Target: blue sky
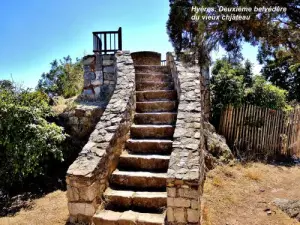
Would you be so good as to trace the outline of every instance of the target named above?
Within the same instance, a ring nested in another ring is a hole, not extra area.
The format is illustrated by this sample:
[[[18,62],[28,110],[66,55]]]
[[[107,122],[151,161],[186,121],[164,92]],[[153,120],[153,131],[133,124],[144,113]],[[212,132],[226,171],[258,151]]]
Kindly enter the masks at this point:
[[[145,50],[161,52],[164,56],[167,51],[172,51],[172,47],[168,40],[166,29],[166,22],[168,17],[169,7],[169,0],[163,0],[87,0],[83,1],[77,0],[11,0],[9,1],[2,1],[0,9],[0,79],[11,79],[11,75],[16,82],[21,83],[25,86],[34,88],[37,84],[38,80],[43,72],[47,72],[50,68],[50,62],[55,59],[60,59],[68,55],[75,59],[77,57],[82,57],[85,53],[92,53],[92,31],[116,30],[121,26],[123,30],[123,49],[133,51]],[[244,55],[256,64],[256,49],[246,45],[243,51]],[[213,58],[220,56],[225,52],[213,53]]]

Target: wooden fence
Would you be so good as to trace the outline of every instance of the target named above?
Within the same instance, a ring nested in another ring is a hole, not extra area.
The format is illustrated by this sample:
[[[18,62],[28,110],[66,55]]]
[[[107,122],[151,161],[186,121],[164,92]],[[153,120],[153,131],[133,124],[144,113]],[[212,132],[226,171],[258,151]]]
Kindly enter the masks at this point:
[[[256,158],[260,157],[267,158],[273,158],[281,156],[295,156],[300,157],[300,108],[296,108],[288,113],[278,110],[274,110],[266,108],[262,108],[251,105],[245,105],[239,108],[234,108],[230,106],[221,113],[219,128],[219,133],[225,136],[230,147],[238,154],[245,156],[251,156]]]

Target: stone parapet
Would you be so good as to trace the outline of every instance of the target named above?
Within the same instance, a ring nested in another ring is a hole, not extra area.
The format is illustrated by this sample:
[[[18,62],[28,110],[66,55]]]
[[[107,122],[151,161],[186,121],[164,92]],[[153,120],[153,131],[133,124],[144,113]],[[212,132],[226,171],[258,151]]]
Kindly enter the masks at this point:
[[[135,104],[135,76],[133,62],[130,55],[120,54],[116,56],[116,72],[117,82],[112,96],[102,116],[95,129],[90,136],[88,143],[84,147],[75,161],[68,169],[66,178],[67,186],[68,205],[71,222],[90,222],[96,210],[102,203],[102,194],[108,184],[108,177],[116,167],[119,157],[125,144],[132,121]]]
[[[178,97],[179,105],[173,144],[172,148],[172,152],[169,165],[167,183],[167,194],[168,198],[167,205],[167,224],[173,225],[184,224],[200,224],[201,219],[200,206],[203,187],[205,177],[204,154],[203,117],[201,105],[201,95],[200,84],[201,78],[200,69],[196,66],[185,66],[180,62],[174,60],[174,56],[169,52],[167,55],[167,65],[170,67]]]

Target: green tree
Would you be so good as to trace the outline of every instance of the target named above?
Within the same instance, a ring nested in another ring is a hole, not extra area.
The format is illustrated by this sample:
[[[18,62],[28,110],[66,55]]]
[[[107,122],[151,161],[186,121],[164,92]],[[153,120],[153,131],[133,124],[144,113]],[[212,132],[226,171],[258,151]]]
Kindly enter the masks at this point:
[[[219,121],[220,113],[226,106],[230,105],[237,107],[245,103],[274,109],[280,109],[284,110],[289,109],[289,105],[287,103],[287,91],[269,83],[261,76],[256,76],[252,77],[252,67],[251,63],[247,62],[243,65],[239,63],[232,63],[227,57],[216,61],[212,69],[211,85],[212,103],[212,123],[217,126]]]
[[[240,65],[237,65],[238,69],[231,64],[229,62],[226,58],[221,60],[217,60],[212,70],[211,86],[212,102],[212,122],[217,125],[221,111],[228,105],[238,106],[243,103],[245,84],[244,86],[244,80],[243,76],[239,74],[240,70],[239,69]]]
[[[292,61],[292,57],[289,52],[283,50],[279,50],[281,51],[269,52],[267,57],[263,57],[259,58],[264,64],[262,71],[262,75],[269,81],[273,84],[279,87],[288,91],[288,100],[292,101],[293,100],[300,102],[300,63],[295,63]]]
[[[69,56],[63,58],[63,60],[54,60],[51,64],[51,70],[47,73],[43,73],[41,78],[38,83],[37,89],[47,93],[51,95],[57,95],[65,97],[65,98],[72,97],[82,92],[83,84],[83,66],[78,58],[74,64]]]
[[[255,105],[262,107],[265,107],[277,110],[277,109],[286,110],[290,108],[287,103],[287,91],[280,88],[267,82],[264,78],[263,76],[255,76],[253,84],[254,85],[250,88],[246,89],[245,94],[245,102],[250,104]]]
[[[22,182],[27,176],[36,176],[41,174],[45,171],[46,161],[51,158],[59,160],[63,160],[63,152],[61,146],[66,137],[62,128],[52,123],[47,122],[46,117],[52,115],[48,102],[48,96],[41,92],[31,92],[28,90],[22,90],[12,91],[4,88],[0,88],[0,175],[0,186],[8,188],[16,182]]]
[[[272,0],[268,1],[260,0],[243,0],[239,1],[223,0],[208,0],[194,1],[170,0],[170,8],[169,19],[167,25],[168,33],[174,48],[178,51],[192,44],[188,43],[181,45],[183,41],[180,37],[180,30],[183,37],[186,33],[186,24],[193,24],[193,28],[195,22],[187,19],[191,10],[192,6],[204,7],[205,8],[211,7],[216,10],[208,12],[199,12],[197,15],[201,18],[197,22],[197,31],[191,28],[191,32],[197,34],[197,39],[186,39],[198,46],[200,64],[206,63],[203,59],[202,50],[208,55],[211,50],[222,46],[233,60],[237,60],[242,59],[241,50],[243,42],[247,42],[253,45],[258,45],[264,49],[277,49],[283,47],[290,52],[294,61],[300,61],[300,55],[298,54],[300,43],[300,15],[299,0]],[[261,12],[241,13],[234,13],[240,15],[248,14],[252,17],[248,20],[225,20],[221,19],[217,20],[205,20],[200,17],[208,15],[217,17],[226,14],[231,15],[233,12],[221,12],[217,9],[222,6],[223,7],[271,7],[278,6],[287,8],[287,11],[262,13]],[[185,2],[184,6],[182,6],[181,2]],[[178,15],[179,19],[173,19]],[[177,29],[173,28],[177,25]],[[203,58],[209,59],[207,56]]]

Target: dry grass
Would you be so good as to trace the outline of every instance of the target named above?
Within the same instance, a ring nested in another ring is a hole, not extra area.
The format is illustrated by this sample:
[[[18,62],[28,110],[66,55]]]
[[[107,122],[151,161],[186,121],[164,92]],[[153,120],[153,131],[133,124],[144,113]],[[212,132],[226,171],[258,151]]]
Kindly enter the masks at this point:
[[[28,210],[22,210],[14,216],[10,217],[0,217],[0,225],[65,225],[68,219],[68,214],[67,203],[66,192],[58,191],[49,194],[39,199],[33,200],[33,207]]]
[[[52,106],[52,110],[58,115],[66,111],[69,111],[75,108],[76,107],[76,103],[75,100],[76,100],[78,96],[73,97],[68,99],[64,99],[63,97],[59,96],[60,97],[56,97],[54,101],[54,105]]]
[[[218,167],[208,173],[204,188],[204,199],[202,205],[203,224],[206,225],[292,225],[300,224],[295,220],[290,218],[271,203],[276,198],[300,199],[300,167],[291,167],[275,166],[258,163],[244,165],[238,164],[232,167],[228,166]],[[271,208],[272,214],[268,216],[264,209]]]
[[[258,170],[260,169],[254,168],[248,168],[245,172],[245,177],[246,177],[255,181],[257,181],[262,180],[263,176],[262,171]]]

